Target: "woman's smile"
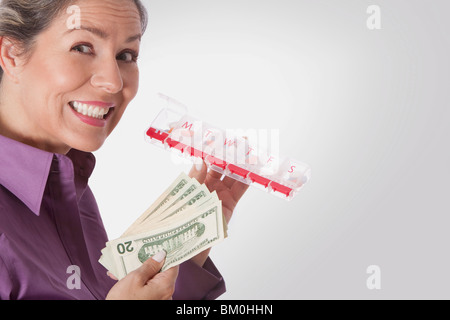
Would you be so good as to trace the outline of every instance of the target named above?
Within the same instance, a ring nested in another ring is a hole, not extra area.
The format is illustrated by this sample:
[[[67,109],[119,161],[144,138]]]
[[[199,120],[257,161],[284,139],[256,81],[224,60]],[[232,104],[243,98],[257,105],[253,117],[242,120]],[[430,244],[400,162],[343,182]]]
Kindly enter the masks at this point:
[[[77,117],[83,122],[89,125],[97,127],[106,127],[106,122],[110,115],[114,111],[115,107],[115,103],[109,103],[98,101],[72,101],[68,103],[72,109]]]

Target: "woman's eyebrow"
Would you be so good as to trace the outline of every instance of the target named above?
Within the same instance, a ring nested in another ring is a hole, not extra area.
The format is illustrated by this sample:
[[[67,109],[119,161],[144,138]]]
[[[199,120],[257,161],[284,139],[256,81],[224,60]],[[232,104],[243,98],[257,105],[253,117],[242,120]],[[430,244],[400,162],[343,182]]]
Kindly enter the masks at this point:
[[[109,38],[109,34],[106,32],[100,29],[95,27],[81,26],[78,28],[70,29],[64,33],[66,34],[70,33],[74,31],[81,30],[87,31],[103,39],[105,39]],[[140,33],[130,37],[126,40],[126,44],[137,40],[141,41],[142,33],[141,35]]]

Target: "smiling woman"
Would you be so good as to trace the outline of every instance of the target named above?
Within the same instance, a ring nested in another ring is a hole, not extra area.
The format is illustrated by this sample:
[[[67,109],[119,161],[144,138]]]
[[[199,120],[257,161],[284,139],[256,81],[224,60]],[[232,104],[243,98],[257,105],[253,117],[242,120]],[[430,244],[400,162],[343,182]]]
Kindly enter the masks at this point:
[[[145,9],[139,0],[6,0],[0,2],[0,162],[0,299],[155,299],[180,298],[189,299],[214,298],[224,292],[224,281],[205,251],[178,267],[159,273],[164,257],[160,254],[146,261],[140,268],[117,283],[106,275],[106,271],[98,262],[107,237],[94,197],[88,185],[88,180],[94,167],[95,159],[91,152],[100,148],[119,122],[129,103],[137,94],[139,83],[139,71],[137,63],[142,35],[146,29],[147,17]],[[202,170],[190,173],[213,190],[219,190],[229,217],[246,188],[235,186],[231,192],[232,181],[221,180],[203,166]],[[82,286],[69,285],[66,270],[79,270]],[[79,26],[72,28],[69,22],[75,6],[79,15]]]
[[[4,1],[0,31],[3,52],[1,64],[4,72],[9,76],[2,81],[0,100],[0,133],[11,138],[48,151],[65,154],[72,148],[84,151],[93,151],[99,148],[118,123],[127,106],[137,93],[139,76],[136,62],[142,33],[145,28],[145,13],[142,8],[137,1],[123,1],[101,2],[83,1],[75,2],[80,9],[80,28],[67,29],[67,21],[70,17],[64,9],[69,5],[73,5],[74,1],[34,1],[30,9],[29,1]],[[14,96],[14,103],[7,103],[6,99]],[[46,76],[46,81],[42,81],[42,76]]]

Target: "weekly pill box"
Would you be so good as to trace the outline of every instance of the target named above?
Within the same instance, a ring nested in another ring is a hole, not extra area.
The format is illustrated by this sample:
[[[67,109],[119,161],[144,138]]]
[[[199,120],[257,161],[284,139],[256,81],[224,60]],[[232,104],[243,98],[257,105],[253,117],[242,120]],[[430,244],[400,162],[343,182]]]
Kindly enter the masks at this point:
[[[235,135],[231,132],[207,123],[189,115],[185,106],[170,97],[159,94],[163,107],[154,121],[146,132],[146,137],[149,142],[165,149],[186,157],[203,159],[208,167],[227,176],[249,185],[256,187],[290,201],[310,179],[311,169],[307,164],[289,157],[285,157],[250,139],[246,136]]]

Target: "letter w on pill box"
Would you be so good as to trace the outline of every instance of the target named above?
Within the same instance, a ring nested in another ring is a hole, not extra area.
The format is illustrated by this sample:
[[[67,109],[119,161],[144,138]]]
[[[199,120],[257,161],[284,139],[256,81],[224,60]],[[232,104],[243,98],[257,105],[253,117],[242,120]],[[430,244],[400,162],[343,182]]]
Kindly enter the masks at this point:
[[[151,143],[184,156],[203,159],[208,167],[225,175],[283,198],[290,201],[310,179],[311,169],[307,164],[291,158],[281,156],[255,141],[246,136],[239,136],[209,124],[189,115],[185,106],[173,99],[162,94],[158,94],[164,106],[146,133],[146,137]]]

